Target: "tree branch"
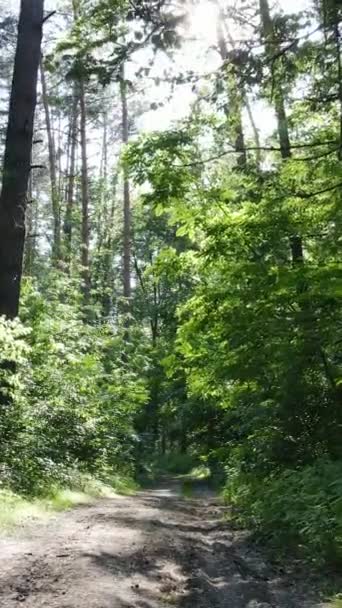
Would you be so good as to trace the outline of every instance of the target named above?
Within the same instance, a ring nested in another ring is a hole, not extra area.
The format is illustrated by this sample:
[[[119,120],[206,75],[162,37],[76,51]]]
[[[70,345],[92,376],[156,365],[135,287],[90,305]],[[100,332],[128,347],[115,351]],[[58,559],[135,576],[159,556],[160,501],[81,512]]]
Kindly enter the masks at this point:
[[[43,18],[42,25],[49,19],[54,15],[55,15],[57,11],[55,10],[49,13]]]

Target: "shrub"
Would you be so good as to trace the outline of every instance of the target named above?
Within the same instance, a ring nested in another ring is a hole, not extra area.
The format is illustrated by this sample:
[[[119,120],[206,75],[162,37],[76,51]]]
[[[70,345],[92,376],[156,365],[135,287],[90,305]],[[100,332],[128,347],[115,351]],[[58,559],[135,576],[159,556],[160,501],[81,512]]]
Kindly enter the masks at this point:
[[[317,564],[325,562],[342,563],[342,461],[333,462],[326,459],[319,459],[315,463],[296,470],[286,470],[261,478],[249,473],[243,473],[237,469],[228,471],[228,478],[223,495],[233,508],[233,513],[240,522],[253,528],[278,547],[291,545],[301,554]]]

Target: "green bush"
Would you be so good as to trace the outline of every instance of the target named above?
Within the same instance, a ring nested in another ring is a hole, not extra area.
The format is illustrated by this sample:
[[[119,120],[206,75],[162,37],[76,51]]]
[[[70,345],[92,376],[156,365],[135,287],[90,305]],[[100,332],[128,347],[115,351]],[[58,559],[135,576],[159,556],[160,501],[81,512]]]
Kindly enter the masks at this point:
[[[134,449],[136,440],[134,421],[137,410],[147,401],[147,391],[144,383],[132,369],[123,367],[121,363],[122,339],[108,324],[85,324],[77,300],[72,301],[72,283],[68,283],[69,279],[58,275],[46,298],[33,284],[26,285],[23,296],[22,321],[11,322],[0,319],[0,438],[1,442],[0,465],[0,483],[15,492],[29,496],[45,496],[51,487],[70,487],[70,471],[78,470],[83,474],[89,474],[113,485],[112,480],[132,477],[134,470]],[[69,301],[63,295],[67,286]],[[7,369],[9,361],[13,368]]]
[[[198,457],[191,454],[177,453],[170,454],[166,454],[157,458],[154,463],[153,467],[158,473],[163,474],[170,474],[181,475],[189,473],[199,464]]]
[[[290,545],[303,556],[318,564],[325,562],[342,563],[342,461],[333,462],[326,459],[321,459],[298,470],[286,470],[261,478],[249,473],[244,473],[236,469],[228,470],[228,478],[224,492],[225,499],[232,507],[233,514],[242,524],[250,526],[278,547],[286,547]]]

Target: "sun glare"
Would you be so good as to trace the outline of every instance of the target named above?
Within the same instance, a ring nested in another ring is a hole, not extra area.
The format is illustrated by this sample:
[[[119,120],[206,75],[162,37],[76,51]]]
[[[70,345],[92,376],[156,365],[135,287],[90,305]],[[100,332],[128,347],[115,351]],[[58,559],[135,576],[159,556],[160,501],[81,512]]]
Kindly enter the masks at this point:
[[[191,34],[202,39],[205,42],[213,43],[216,39],[216,33],[218,13],[218,9],[216,5],[209,0],[204,0],[194,8],[190,16],[190,25],[189,29]]]

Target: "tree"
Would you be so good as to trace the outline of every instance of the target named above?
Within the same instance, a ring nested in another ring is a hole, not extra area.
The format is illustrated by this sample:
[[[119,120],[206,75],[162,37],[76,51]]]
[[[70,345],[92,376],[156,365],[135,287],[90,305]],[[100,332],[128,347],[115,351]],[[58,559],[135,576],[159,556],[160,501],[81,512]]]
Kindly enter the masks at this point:
[[[125,302],[125,307],[129,312],[131,300],[131,203],[129,179],[126,168],[124,166],[123,191],[123,209],[124,213],[123,240],[123,294]],[[127,145],[129,140],[129,122],[127,98],[127,83],[125,79],[125,73],[124,62],[121,67],[120,80],[120,87],[122,111],[122,139],[123,145]]]
[[[4,157],[2,189],[0,199],[0,313],[12,319],[18,314],[25,236],[25,222],[28,182],[31,168],[31,155],[33,136],[33,126],[37,95],[37,82],[41,48],[44,0],[21,0],[17,45],[15,59]]]
[[[54,135],[50,109],[49,99],[46,81],[46,77],[43,57],[41,57],[40,66],[42,98],[45,116],[48,144],[49,170],[50,175],[51,195],[53,218],[53,232],[52,255],[55,264],[60,259],[61,253],[61,225],[60,194],[58,190],[57,175],[57,160],[55,139]]]

